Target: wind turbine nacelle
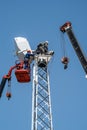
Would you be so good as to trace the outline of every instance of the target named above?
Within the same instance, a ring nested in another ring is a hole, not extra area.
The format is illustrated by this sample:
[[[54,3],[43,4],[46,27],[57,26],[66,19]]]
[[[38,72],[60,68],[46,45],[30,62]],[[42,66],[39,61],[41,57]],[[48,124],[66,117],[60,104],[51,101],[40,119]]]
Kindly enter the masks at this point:
[[[27,39],[23,37],[16,37],[14,38],[15,44],[15,46],[16,54],[19,60],[24,60],[24,56],[26,55],[27,51],[31,51],[32,52],[30,45]]]

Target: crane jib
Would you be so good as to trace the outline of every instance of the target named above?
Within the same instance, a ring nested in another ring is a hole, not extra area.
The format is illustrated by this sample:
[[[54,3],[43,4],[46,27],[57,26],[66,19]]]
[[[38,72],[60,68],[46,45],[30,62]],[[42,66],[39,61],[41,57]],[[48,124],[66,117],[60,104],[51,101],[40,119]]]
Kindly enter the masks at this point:
[[[72,29],[68,29],[66,32],[70,40],[75,51],[82,65],[84,70],[86,73],[87,75],[87,62],[83,52],[82,49],[81,49],[79,44],[76,38],[75,37],[73,32]]]
[[[64,33],[66,32],[69,38],[69,40],[70,40],[73,47],[75,51],[82,66],[86,74],[87,74],[87,61],[85,56],[76,38],[72,30],[71,22],[67,22],[62,26],[61,25],[60,30],[63,34]]]

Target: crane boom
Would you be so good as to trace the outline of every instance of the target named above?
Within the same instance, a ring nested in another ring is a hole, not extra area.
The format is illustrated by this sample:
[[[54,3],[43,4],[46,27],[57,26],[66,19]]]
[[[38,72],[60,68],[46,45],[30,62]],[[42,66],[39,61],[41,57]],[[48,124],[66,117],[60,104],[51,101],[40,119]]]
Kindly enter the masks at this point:
[[[60,27],[60,31],[64,33],[66,32],[69,38],[69,40],[70,40],[73,47],[76,53],[83,68],[86,74],[87,74],[87,61],[85,56],[76,38],[73,32],[71,23],[69,22],[66,23],[62,26]]]

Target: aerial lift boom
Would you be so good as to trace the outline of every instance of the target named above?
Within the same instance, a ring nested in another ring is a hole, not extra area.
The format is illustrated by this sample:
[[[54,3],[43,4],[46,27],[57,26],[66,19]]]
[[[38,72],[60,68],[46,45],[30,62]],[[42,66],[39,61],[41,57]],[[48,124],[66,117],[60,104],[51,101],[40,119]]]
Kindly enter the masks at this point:
[[[66,22],[63,26],[60,27],[60,31],[64,33],[66,32],[69,38],[74,49],[76,53],[83,68],[87,76],[87,60],[78,42],[73,32],[71,23],[70,22]]]
[[[15,66],[11,67],[7,75],[4,75],[1,82],[0,87],[0,98],[2,95],[2,93],[4,89],[6,82],[8,79],[8,83],[11,79],[11,74],[13,69],[16,68],[16,64]],[[9,96],[10,96],[10,95],[9,94]]]
[[[11,87],[10,83],[11,79],[11,75],[13,70],[15,69],[15,75],[18,82],[23,83],[30,82],[30,67],[27,67],[26,69],[26,63],[25,63],[21,61],[21,62],[13,66],[9,69],[8,74],[3,76],[0,86],[0,98],[2,95],[3,91],[5,87],[6,82],[8,81],[8,87]],[[11,93],[9,92],[8,91],[6,95],[9,99],[11,97]]]

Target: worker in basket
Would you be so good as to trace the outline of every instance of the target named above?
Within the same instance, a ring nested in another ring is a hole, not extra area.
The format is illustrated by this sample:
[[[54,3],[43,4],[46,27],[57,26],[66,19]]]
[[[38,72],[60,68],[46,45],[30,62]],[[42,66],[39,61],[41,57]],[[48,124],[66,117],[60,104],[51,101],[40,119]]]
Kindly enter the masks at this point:
[[[26,69],[30,68],[30,65],[34,59],[34,55],[35,54],[31,53],[31,51],[27,51],[27,52],[24,58],[24,66],[25,64],[24,69]]]
[[[63,57],[61,60],[61,61],[64,65],[64,69],[67,69],[69,61],[68,57]]]

